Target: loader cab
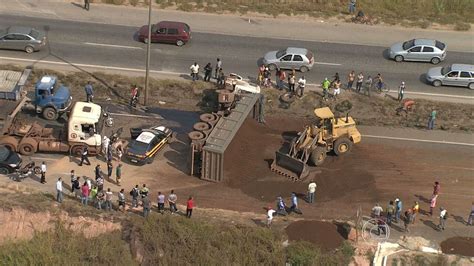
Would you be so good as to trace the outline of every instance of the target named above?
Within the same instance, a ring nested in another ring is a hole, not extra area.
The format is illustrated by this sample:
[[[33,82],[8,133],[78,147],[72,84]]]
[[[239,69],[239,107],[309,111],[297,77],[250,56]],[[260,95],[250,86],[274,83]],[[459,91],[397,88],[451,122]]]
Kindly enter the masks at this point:
[[[327,107],[322,107],[324,108],[318,108],[314,110],[315,116],[320,120],[319,124],[322,132],[322,139],[329,139],[333,137],[334,128],[334,115],[331,110]]]

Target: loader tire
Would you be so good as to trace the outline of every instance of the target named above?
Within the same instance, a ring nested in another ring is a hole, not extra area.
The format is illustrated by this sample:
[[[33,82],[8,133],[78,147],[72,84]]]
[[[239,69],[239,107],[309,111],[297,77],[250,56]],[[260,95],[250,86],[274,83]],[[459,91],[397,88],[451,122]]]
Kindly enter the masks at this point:
[[[323,164],[327,156],[327,152],[325,147],[317,146],[311,153],[309,160],[312,166],[319,166]]]
[[[345,137],[341,137],[334,142],[334,153],[339,156],[348,153],[352,148],[352,142],[349,138]]]
[[[20,142],[18,149],[21,154],[24,155],[29,156],[34,154],[37,150],[37,141],[32,138],[26,138]]]
[[[0,139],[0,145],[3,145],[11,150],[16,152],[18,147],[19,141],[15,137],[9,136],[5,136],[1,138]]]

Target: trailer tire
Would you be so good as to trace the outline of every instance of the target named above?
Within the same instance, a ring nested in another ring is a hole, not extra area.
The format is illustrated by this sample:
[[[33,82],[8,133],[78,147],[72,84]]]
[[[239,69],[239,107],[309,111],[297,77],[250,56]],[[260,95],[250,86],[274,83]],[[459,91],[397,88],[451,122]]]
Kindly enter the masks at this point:
[[[47,107],[43,109],[42,116],[47,120],[57,120],[59,116],[58,112],[53,108],[51,107]]]
[[[346,137],[341,137],[334,142],[334,150],[335,154],[339,156],[347,153],[351,150],[353,142],[348,138]]]
[[[319,166],[323,164],[327,156],[327,152],[325,147],[319,146],[318,146],[311,152],[309,160],[312,165],[315,166]]]
[[[83,147],[79,145],[75,145],[77,146],[73,146],[70,151],[70,154],[77,157],[80,157],[82,154]]]
[[[4,136],[4,137],[0,139],[0,145],[4,145],[5,146],[11,150],[16,152],[18,148],[18,145],[19,141],[15,137],[9,136]]]
[[[37,141],[32,138],[26,138],[20,142],[18,149],[21,154],[24,155],[29,156],[34,154],[37,150]]]

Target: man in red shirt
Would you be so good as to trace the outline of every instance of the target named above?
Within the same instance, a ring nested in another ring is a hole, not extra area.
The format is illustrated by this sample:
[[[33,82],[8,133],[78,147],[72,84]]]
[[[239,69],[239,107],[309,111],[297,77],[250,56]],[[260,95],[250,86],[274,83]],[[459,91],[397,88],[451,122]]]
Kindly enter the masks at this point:
[[[194,197],[190,196],[187,201],[186,217],[189,218],[191,218],[194,204],[193,199],[193,198]]]

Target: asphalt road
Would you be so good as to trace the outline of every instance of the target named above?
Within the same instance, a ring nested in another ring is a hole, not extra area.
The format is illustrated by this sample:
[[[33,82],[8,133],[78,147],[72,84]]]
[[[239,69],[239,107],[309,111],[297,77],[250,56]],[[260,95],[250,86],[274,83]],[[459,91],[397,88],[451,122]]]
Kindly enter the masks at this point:
[[[153,70],[183,73],[188,73],[190,65],[196,61],[203,67],[207,62],[215,63],[217,57],[222,58],[224,71],[238,73],[251,79],[255,77],[257,70],[258,60],[268,51],[281,49],[289,46],[304,47],[314,51],[317,63],[311,71],[305,74],[309,83],[320,83],[324,77],[330,78],[337,72],[344,78],[350,70],[360,71],[373,76],[380,72],[392,89],[396,89],[401,81],[405,81],[407,85],[407,93],[411,91],[474,97],[474,91],[459,87],[444,87],[436,88],[424,83],[423,75],[432,65],[428,63],[413,63],[409,62],[399,63],[386,59],[386,49],[382,47],[372,46],[303,41],[247,37],[193,32],[192,41],[183,47],[164,44],[152,44],[151,66]],[[0,50],[0,57],[24,58],[38,60],[59,61],[84,64],[143,69],[145,64],[146,52],[146,45],[135,40],[137,28],[133,27],[77,22],[48,19],[2,15],[0,19],[0,27],[4,28],[10,25],[29,25],[47,31],[50,45],[41,51],[30,55],[20,51],[12,51]],[[472,53],[448,52],[447,60],[440,64],[464,63],[473,64],[474,58]]]

